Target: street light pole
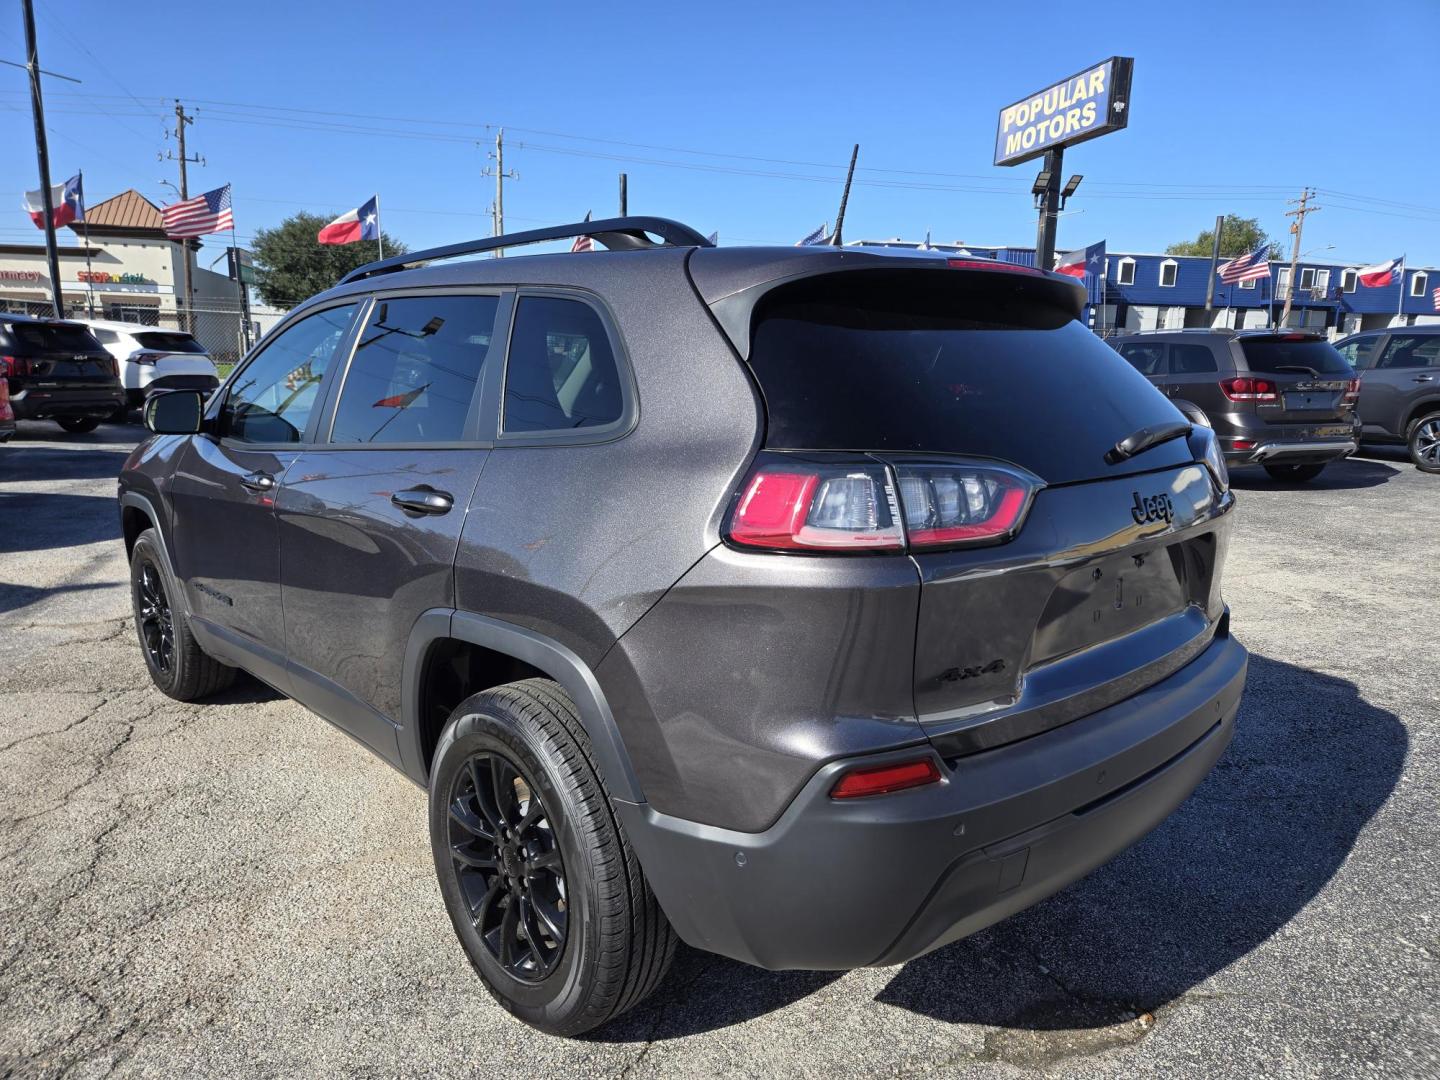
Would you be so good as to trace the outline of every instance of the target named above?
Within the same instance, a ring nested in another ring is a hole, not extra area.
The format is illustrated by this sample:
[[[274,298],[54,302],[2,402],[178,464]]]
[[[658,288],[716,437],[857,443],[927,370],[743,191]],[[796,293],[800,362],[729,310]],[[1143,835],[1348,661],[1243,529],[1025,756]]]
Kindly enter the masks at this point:
[[[40,69],[32,0],[22,0],[26,45],[26,67],[29,76],[37,158],[44,216],[47,261],[51,282],[51,294],[55,318],[63,318],[65,314],[61,284],[54,221],[54,213],[40,77]]]

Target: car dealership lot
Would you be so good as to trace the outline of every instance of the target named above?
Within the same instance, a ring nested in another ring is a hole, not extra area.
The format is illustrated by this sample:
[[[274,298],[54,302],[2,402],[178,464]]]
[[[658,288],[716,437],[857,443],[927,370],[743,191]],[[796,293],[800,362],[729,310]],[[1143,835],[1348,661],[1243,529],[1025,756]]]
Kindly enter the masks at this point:
[[[837,973],[768,973],[685,949],[653,1001],[582,1041],[563,1042],[525,1029],[489,1001],[454,939],[433,880],[422,793],[324,722],[247,679],[212,704],[180,705],[152,690],[133,636],[113,480],[139,429],[103,427],[92,436],[62,436],[52,424],[25,423],[0,454],[0,881],[0,1076],[121,1073],[544,1075],[946,1073],[1373,1075],[1440,1074],[1440,657],[1433,610],[1440,587],[1435,540],[1440,484],[1394,452],[1338,464],[1305,488],[1281,489],[1258,471],[1239,474],[1240,517],[1225,581],[1235,632],[1253,653],[1236,739],[1215,773],[1170,821],[1135,848],[1051,900],[975,937],[899,968]]]

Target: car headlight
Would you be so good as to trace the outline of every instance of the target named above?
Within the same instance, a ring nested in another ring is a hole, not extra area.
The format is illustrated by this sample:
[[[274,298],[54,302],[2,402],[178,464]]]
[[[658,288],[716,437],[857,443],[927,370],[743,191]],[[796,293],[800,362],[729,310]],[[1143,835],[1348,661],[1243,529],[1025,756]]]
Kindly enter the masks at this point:
[[[1217,487],[1222,494],[1229,490],[1228,470],[1219,441],[1211,427],[1194,425],[1188,441],[1198,460],[1202,460],[1210,472]]]

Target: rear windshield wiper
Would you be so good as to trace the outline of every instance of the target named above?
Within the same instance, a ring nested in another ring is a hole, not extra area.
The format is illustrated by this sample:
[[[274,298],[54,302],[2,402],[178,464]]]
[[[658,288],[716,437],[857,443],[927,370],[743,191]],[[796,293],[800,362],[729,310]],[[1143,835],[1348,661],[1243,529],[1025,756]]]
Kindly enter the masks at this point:
[[[1179,420],[1140,429],[1118,441],[1105,455],[1105,463],[1113,465],[1136,456],[1153,447],[1178,438],[1186,437],[1192,432],[1192,425],[1187,421]]]
[[[1306,373],[1315,378],[1319,378],[1320,374],[1318,370],[1308,366],[1302,365],[1277,365],[1273,370],[1280,371]]]

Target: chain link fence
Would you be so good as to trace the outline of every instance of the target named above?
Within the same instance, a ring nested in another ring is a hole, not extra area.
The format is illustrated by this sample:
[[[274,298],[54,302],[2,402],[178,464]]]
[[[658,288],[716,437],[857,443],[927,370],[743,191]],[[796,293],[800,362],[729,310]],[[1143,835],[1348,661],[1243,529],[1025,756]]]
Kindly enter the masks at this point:
[[[130,305],[108,304],[95,306],[94,318],[152,326],[160,329],[187,330],[203,345],[217,364],[234,364],[243,354],[246,347],[245,318],[239,300],[206,299],[192,308],[187,319],[185,313],[149,305]],[[0,299],[0,311],[43,318],[53,317],[53,309],[49,301],[8,300]],[[66,306],[65,317],[76,320],[91,317],[86,304],[72,302]],[[252,322],[249,337],[251,344],[256,338],[256,329]]]

